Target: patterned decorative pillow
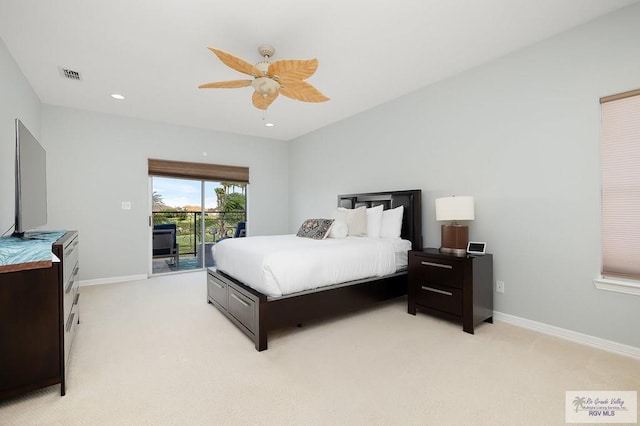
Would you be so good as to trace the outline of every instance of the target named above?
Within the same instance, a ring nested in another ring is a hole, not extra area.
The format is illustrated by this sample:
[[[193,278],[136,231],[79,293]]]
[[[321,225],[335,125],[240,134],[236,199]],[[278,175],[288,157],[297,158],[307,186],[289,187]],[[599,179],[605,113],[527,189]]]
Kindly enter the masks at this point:
[[[305,220],[299,229],[296,235],[299,237],[313,238],[311,239],[321,240],[326,238],[329,232],[334,221],[334,219],[314,218],[316,219],[309,219]]]

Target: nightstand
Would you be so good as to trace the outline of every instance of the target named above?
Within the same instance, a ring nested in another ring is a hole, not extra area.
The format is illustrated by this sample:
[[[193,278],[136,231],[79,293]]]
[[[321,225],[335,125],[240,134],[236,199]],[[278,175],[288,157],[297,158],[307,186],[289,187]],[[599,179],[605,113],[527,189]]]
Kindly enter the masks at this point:
[[[408,269],[408,313],[414,315],[418,309],[429,313],[436,314],[462,322],[464,332],[474,334],[474,326],[482,322],[493,323],[493,267],[491,254],[458,256],[443,254],[436,248],[425,248],[421,250],[409,250]]]

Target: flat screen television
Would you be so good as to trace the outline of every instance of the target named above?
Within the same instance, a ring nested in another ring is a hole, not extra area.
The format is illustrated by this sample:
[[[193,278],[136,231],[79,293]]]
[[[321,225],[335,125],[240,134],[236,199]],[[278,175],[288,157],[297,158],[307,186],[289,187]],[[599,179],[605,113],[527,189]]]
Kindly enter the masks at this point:
[[[25,231],[47,224],[47,211],[46,152],[34,136],[20,120],[15,119],[16,145],[15,172],[15,224],[13,236],[23,238]]]

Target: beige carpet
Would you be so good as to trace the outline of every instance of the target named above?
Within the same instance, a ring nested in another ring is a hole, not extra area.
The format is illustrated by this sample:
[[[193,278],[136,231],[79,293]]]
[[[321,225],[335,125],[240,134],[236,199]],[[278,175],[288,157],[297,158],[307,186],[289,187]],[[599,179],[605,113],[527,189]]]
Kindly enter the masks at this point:
[[[60,398],[58,385],[10,401],[0,402],[0,425],[408,425],[563,425],[565,390],[640,390],[640,361],[597,350],[499,322],[478,327],[474,336],[462,332],[459,325],[423,314],[408,316],[404,299],[346,317],[272,333],[267,352],[256,352],[252,342],[206,301],[205,272],[194,272],[139,281],[81,288],[81,323],[72,349],[67,394]]]

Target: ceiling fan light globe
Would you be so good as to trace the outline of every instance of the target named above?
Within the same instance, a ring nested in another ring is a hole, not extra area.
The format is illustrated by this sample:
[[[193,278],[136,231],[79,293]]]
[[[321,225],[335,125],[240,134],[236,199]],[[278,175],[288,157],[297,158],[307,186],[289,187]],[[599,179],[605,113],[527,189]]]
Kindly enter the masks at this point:
[[[277,92],[280,86],[277,82],[267,77],[260,77],[253,80],[252,85],[256,91],[265,97],[270,96]]]

